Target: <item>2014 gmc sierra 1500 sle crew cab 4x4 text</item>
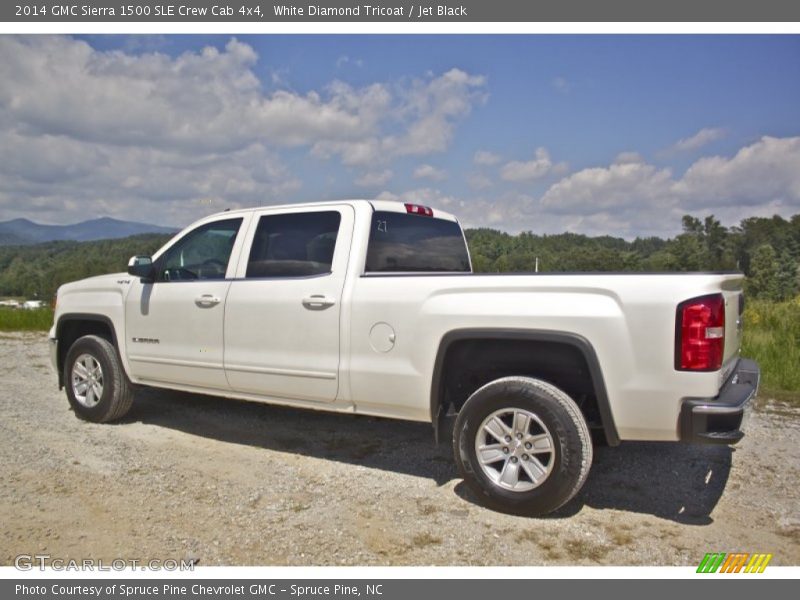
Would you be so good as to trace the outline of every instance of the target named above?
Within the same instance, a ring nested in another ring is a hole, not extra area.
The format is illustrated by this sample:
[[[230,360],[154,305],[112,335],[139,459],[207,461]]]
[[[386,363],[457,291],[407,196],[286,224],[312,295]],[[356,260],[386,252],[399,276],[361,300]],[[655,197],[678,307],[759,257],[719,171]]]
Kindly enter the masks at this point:
[[[586,479],[592,460],[592,432],[614,446],[622,440],[643,440],[736,443],[741,437],[742,414],[758,388],[759,366],[739,356],[743,303],[741,274],[569,274],[473,275],[464,233],[454,216],[421,205],[358,200],[236,210],[206,217],[179,233],[152,257],[132,257],[127,273],[95,277],[61,286],[50,336],[52,360],[74,412],[85,419],[102,423],[122,417],[132,404],[134,386],[153,386],[277,404],[431,422],[438,440],[452,434],[455,460],[463,478],[486,504],[508,511],[539,516],[557,509],[575,495]]]

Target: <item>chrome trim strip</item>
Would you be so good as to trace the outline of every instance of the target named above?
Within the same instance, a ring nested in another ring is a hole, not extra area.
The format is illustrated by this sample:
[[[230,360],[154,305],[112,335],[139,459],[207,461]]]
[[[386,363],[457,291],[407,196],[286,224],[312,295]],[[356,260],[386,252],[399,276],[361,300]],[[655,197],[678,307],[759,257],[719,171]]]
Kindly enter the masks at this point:
[[[195,361],[164,358],[158,358],[134,355],[129,355],[128,357],[129,361],[133,361],[157,364],[180,366],[203,368],[223,369],[223,365],[220,363],[215,363]]]
[[[337,373],[288,369],[261,367],[242,365],[226,365],[226,370],[239,372],[272,375],[296,377],[305,377],[318,379],[335,380],[337,377]]]

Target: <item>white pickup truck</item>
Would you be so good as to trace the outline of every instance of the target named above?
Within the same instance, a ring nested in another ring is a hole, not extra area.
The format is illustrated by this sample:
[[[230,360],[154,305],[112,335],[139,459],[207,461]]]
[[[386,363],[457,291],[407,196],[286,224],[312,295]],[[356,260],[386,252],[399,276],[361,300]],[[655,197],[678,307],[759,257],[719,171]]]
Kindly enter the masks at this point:
[[[731,444],[741,439],[742,414],[758,387],[759,366],[739,356],[743,306],[741,274],[565,274],[473,275],[467,245],[458,221],[451,214],[414,204],[356,200],[236,210],[209,216],[181,231],[152,257],[133,256],[125,273],[100,276],[64,285],[58,291],[54,325],[49,334],[53,364],[76,415],[99,423],[121,418],[130,408],[136,386],[152,386],[291,406],[432,422],[437,440],[452,435],[455,460],[464,479],[488,505],[511,512],[542,516],[571,499],[584,483],[592,461],[592,434],[615,446],[622,440],[686,441]]]

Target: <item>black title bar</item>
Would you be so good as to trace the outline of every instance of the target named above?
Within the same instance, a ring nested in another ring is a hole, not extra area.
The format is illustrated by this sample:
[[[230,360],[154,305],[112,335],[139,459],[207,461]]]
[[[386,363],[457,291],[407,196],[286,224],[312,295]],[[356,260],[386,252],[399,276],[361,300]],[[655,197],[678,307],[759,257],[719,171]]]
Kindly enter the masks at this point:
[[[327,0],[282,2],[255,0],[180,0],[176,2],[149,0],[94,0],[77,2],[45,0],[4,0],[0,5],[0,22],[289,22],[793,22],[800,21],[800,3],[783,0],[673,0],[655,1],[631,0],[463,0],[459,1],[395,0]]]

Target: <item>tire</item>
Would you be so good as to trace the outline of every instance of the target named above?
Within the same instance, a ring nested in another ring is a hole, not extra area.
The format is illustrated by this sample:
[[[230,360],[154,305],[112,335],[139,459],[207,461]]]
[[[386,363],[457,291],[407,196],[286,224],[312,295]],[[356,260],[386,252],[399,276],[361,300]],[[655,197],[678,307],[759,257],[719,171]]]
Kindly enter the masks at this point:
[[[123,369],[115,348],[107,339],[93,335],[87,335],[76,340],[68,351],[65,360],[63,376],[68,400],[75,414],[85,420],[98,423],[114,421],[124,416],[129,410],[133,402],[134,390]]]
[[[489,507],[505,512],[529,516],[543,516],[557,509],[574,497],[584,484],[592,462],[592,444],[589,430],[579,408],[569,396],[557,387],[538,379],[514,376],[502,378],[486,384],[471,395],[459,413],[456,421],[453,443],[455,459],[460,473],[473,492]]]

